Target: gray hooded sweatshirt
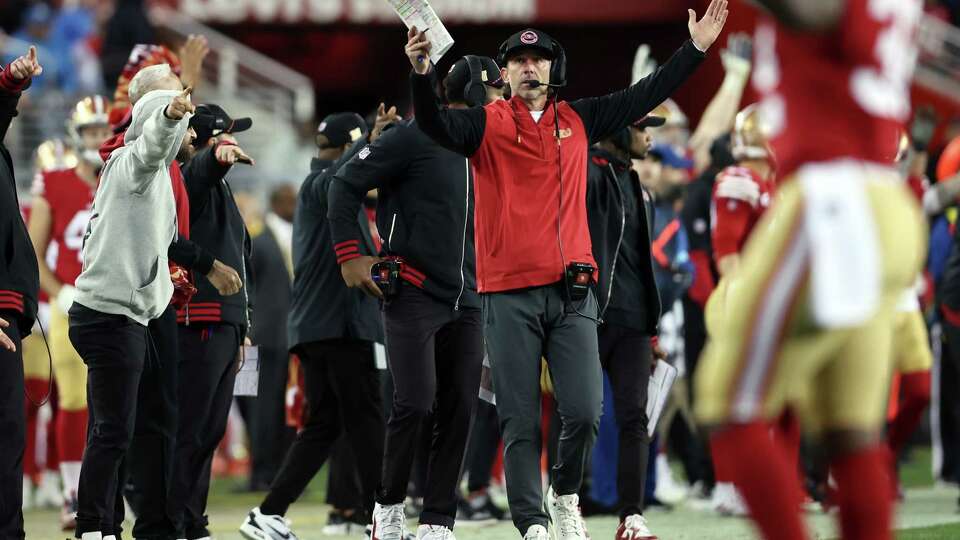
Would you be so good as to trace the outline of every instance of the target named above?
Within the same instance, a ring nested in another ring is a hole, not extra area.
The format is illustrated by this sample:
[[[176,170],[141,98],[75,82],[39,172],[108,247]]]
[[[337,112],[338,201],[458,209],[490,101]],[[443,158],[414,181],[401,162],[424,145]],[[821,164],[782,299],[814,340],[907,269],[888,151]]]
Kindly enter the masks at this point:
[[[124,146],[113,151],[103,168],[82,250],[83,268],[76,282],[76,302],[88,308],[105,313],[126,316],[143,325],[160,316],[171,301],[173,290],[167,260],[167,250],[177,235],[176,210],[169,168],[177,154],[188,127],[190,114],[178,121],[167,118],[163,112],[179,91],[155,90],[145,95],[134,105],[131,124],[124,136]]]

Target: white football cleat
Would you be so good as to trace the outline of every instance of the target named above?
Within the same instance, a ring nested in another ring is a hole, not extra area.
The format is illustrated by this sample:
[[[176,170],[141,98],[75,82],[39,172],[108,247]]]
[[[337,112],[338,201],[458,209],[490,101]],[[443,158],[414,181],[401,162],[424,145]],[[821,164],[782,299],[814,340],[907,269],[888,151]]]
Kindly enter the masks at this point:
[[[714,510],[721,515],[735,517],[745,517],[750,514],[746,505],[735,486],[731,483],[723,482],[716,485],[714,489],[712,501]]]
[[[51,470],[43,471],[40,483],[35,489],[35,503],[37,507],[52,509],[59,509],[64,503],[62,491],[60,484],[59,473]]]
[[[674,478],[673,473],[668,460],[665,454],[659,453],[656,458],[656,465],[657,479],[655,491],[655,497],[661,501],[670,505],[678,504],[686,498],[688,494],[688,488]]]
[[[290,521],[279,515],[264,515],[258,507],[251,510],[240,527],[239,531],[243,537],[249,540],[298,540],[296,535],[294,535],[290,528]]]

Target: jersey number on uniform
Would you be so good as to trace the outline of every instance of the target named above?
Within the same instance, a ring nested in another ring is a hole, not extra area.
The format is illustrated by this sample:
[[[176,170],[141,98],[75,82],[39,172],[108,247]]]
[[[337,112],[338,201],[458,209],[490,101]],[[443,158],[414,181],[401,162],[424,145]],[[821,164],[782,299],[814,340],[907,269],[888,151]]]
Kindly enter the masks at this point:
[[[867,7],[868,15],[876,22],[883,23],[891,21],[878,35],[873,53],[875,59],[879,64],[879,68],[873,65],[859,67],[852,72],[850,83],[853,97],[864,110],[879,117],[905,122],[910,113],[910,81],[918,56],[915,37],[921,14],[921,3],[916,1],[894,0],[870,0]]]
[[[85,233],[92,213],[91,209],[85,209],[77,212],[64,230],[64,242],[67,249],[76,250],[78,261],[82,262],[82,250]]]

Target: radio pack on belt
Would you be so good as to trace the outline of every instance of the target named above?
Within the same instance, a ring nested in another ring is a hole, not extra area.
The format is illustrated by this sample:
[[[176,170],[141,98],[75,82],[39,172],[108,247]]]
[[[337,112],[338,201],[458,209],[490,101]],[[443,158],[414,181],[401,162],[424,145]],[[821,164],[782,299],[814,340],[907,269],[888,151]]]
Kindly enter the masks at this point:
[[[566,290],[570,296],[570,301],[578,301],[584,299],[587,295],[592,280],[592,276],[595,270],[593,266],[586,263],[572,262],[567,265],[565,276]]]
[[[371,277],[387,298],[399,292],[400,274],[402,267],[402,261],[398,259],[389,259],[374,264],[371,269]]]

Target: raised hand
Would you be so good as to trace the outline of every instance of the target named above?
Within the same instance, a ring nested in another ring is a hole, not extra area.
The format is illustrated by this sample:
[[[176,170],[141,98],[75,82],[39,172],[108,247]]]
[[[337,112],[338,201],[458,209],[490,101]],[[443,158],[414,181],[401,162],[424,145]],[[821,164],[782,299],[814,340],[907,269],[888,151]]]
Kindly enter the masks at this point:
[[[370,133],[369,140],[372,143],[380,136],[386,127],[402,119],[397,112],[396,106],[391,106],[389,110],[385,109],[385,104],[381,103],[378,108],[374,126]]]
[[[181,62],[181,79],[186,86],[196,87],[200,83],[202,65],[210,50],[207,38],[201,35],[190,35],[179,51],[179,55]]]
[[[180,94],[176,96],[167,108],[164,114],[169,118],[175,120],[181,120],[189,113],[195,112],[195,107],[192,103],[190,98],[193,88],[188,85]]]
[[[712,0],[703,18],[697,21],[695,11],[688,8],[688,28],[693,42],[700,50],[705,51],[715,42],[723,28],[729,12],[727,8],[728,0]]]
[[[721,51],[721,61],[725,71],[728,73],[735,73],[744,77],[749,76],[752,64],[752,39],[748,34],[742,33],[736,33],[728,36],[726,48]]]
[[[427,40],[425,31],[419,31],[416,26],[412,26],[408,32],[408,40],[405,51],[415,72],[422,75],[429,72],[431,64],[429,54],[433,44]]]
[[[36,46],[31,45],[28,52],[27,56],[20,56],[9,65],[9,69],[12,75],[15,80],[22,80],[38,76],[44,71],[37,58],[37,51]]]

